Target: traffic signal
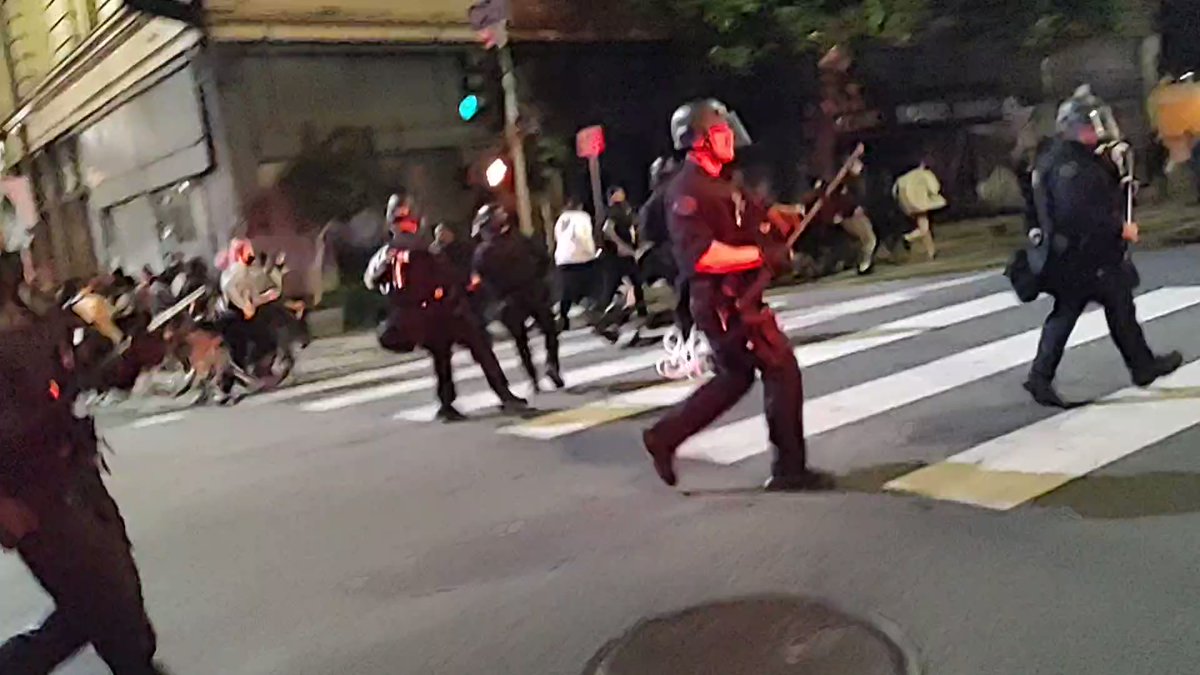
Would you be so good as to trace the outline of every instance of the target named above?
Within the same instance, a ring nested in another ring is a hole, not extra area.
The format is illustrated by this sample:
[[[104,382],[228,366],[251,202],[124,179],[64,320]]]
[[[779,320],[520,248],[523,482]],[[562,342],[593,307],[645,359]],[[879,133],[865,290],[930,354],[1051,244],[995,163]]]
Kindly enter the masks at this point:
[[[485,171],[485,176],[488,186],[494,189],[499,187],[504,184],[509,172],[509,168],[505,159],[498,157],[489,163]]]
[[[456,111],[463,122],[474,122],[485,116],[494,109],[501,99],[498,95],[499,76],[494,57],[490,54],[481,50],[472,50],[465,54],[462,63],[462,78],[460,96]]]

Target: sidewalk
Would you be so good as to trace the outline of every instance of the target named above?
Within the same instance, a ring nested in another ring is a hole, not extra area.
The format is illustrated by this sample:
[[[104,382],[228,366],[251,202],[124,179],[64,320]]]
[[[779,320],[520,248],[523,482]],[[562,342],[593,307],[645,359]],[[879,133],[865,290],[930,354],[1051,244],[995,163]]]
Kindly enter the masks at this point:
[[[994,217],[963,220],[934,226],[939,255],[935,261],[925,261],[919,251],[901,253],[893,259],[881,258],[874,273],[865,277],[859,277],[851,271],[829,276],[814,282],[818,284],[862,284],[938,275],[968,272],[1004,266],[1014,251],[1024,242],[1024,228],[1022,215],[1015,214]],[[1200,206],[1174,203],[1142,207],[1137,213],[1142,239],[1135,247],[1139,250],[1151,250],[1200,242]]]

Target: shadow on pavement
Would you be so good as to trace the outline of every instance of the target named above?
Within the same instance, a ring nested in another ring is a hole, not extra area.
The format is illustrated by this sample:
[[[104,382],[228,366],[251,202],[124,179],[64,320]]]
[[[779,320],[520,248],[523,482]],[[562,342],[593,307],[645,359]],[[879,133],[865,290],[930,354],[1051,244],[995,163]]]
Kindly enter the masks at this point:
[[[680,491],[682,495],[690,497],[718,497],[723,496],[734,497],[760,494],[774,496],[809,496],[833,493],[872,494],[895,494],[884,491],[883,486],[895,479],[925,467],[928,464],[917,462],[878,465],[854,470],[834,477],[835,487],[827,492],[768,492],[760,485],[748,485],[729,487],[695,488]]]
[[[1033,506],[1044,508],[1066,508],[1084,518],[1113,520],[1200,513],[1200,474],[1177,472],[1154,472],[1127,476],[1101,475],[1082,478],[1034,501]]]
[[[857,469],[837,477],[836,481],[839,491],[859,493],[876,494],[885,493],[883,486],[890,482],[927,466],[925,462],[906,462],[885,464]]]

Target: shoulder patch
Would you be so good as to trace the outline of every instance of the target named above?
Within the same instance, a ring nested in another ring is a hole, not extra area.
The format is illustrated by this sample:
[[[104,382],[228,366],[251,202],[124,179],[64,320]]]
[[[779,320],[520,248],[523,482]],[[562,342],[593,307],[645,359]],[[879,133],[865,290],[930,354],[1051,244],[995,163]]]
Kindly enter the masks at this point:
[[[1072,178],[1078,174],[1079,170],[1077,163],[1073,161],[1065,164],[1060,167],[1058,173],[1059,177],[1066,179]]]
[[[690,196],[685,195],[675,200],[672,205],[672,209],[675,214],[682,216],[691,216],[696,213],[698,206],[697,200]]]

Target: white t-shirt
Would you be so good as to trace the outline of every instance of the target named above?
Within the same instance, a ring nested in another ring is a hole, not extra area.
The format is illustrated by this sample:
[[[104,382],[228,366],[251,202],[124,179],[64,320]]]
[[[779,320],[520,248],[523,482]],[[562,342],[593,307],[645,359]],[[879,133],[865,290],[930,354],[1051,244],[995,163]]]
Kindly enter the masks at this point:
[[[555,225],[555,261],[558,266],[586,263],[595,259],[598,252],[594,237],[593,221],[590,215],[583,211],[564,211]]]
[[[264,294],[271,288],[272,284],[262,267],[255,265],[248,266],[239,262],[234,262],[221,274],[220,287],[223,295],[227,303],[244,311],[251,306],[256,308],[265,303]]]

